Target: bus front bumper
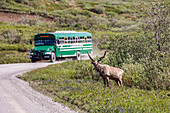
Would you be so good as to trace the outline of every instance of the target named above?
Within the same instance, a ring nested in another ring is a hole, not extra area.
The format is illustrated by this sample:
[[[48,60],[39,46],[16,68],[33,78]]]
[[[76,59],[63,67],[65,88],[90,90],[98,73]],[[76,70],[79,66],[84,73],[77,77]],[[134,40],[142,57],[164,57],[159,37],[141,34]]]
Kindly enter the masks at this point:
[[[51,57],[51,55],[38,56],[30,55],[30,59],[45,60],[49,60]]]

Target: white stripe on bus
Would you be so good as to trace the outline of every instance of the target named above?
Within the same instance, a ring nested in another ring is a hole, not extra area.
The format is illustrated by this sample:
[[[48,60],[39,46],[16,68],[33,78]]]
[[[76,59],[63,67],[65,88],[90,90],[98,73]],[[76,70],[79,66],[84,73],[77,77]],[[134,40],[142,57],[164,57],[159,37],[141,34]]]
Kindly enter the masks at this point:
[[[64,43],[66,44],[62,43],[64,44],[58,44],[61,45],[77,45],[88,44],[92,44],[92,42],[88,43]]]
[[[93,48],[83,48],[83,50],[91,50]]]
[[[92,49],[92,46],[72,46],[70,47],[60,47],[61,49],[64,48],[74,48],[87,47],[91,47]]]
[[[82,50],[82,49],[63,49],[59,51],[71,51],[78,50]],[[85,50],[91,50],[93,48],[83,48],[84,51]]]
[[[89,44],[93,44],[91,43],[65,43],[67,44],[62,43],[64,44],[60,44],[57,46],[69,45],[78,45]]]
[[[68,57],[75,56],[77,55],[62,55],[62,57]],[[80,54],[83,55],[88,55],[86,54]]]
[[[79,50],[83,50],[81,49],[64,49],[59,51],[70,51]]]

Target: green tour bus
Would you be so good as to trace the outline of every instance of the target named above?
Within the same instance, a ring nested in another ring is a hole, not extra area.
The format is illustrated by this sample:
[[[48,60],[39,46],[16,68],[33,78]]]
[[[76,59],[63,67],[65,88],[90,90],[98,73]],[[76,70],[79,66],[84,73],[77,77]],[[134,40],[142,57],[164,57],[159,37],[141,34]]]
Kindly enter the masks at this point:
[[[77,59],[78,60],[80,60],[82,55],[87,55],[87,51],[92,54],[92,37],[90,33],[86,32],[67,31],[58,31],[51,33],[52,32],[46,33],[42,33],[35,35],[34,40],[34,47],[30,52],[30,58],[32,62],[35,62],[39,60],[49,60],[52,62],[53,62],[58,58],[69,57],[73,57]],[[32,44],[32,40],[30,40],[30,44]]]

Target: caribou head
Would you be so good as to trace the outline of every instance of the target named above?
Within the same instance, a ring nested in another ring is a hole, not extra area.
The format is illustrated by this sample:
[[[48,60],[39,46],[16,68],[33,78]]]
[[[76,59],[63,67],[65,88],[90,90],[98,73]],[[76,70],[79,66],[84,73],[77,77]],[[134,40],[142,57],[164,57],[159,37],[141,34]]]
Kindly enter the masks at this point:
[[[106,50],[103,56],[99,58],[101,59],[97,60],[99,61],[95,61],[90,55],[88,51],[87,50],[88,55],[92,62],[91,63],[95,65],[100,64],[101,64],[101,60],[105,57],[106,53]]]

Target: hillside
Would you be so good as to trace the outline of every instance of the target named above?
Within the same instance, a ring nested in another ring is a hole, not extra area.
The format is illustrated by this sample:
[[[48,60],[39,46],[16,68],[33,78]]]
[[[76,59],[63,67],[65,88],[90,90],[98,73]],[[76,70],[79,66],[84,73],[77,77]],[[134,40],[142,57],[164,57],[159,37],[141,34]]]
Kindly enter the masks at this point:
[[[30,72],[21,77],[19,77],[29,82],[32,87],[46,95],[50,96],[55,100],[70,105],[75,109],[80,109],[86,112],[127,112],[131,113],[142,112],[161,112],[168,113],[170,104],[169,98],[170,92],[170,39],[170,19],[169,0],[105,0],[106,1],[100,0],[4,0],[0,2],[0,63],[30,62],[29,55],[29,51],[33,46],[28,43],[37,33],[48,32],[52,32],[62,30],[67,30],[86,31],[92,33],[93,47],[97,54],[103,54],[103,50],[107,50],[106,58],[102,60],[102,64],[106,64],[123,69],[124,70],[123,81],[124,87],[118,88],[114,82],[111,82],[110,88],[103,88],[103,81],[94,70],[94,68],[90,61],[76,61],[53,65],[48,67]],[[98,56],[95,60],[99,59]]]
[[[129,15],[136,15],[135,11],[133,11],[132,2],[118,2],[116,1],[112,3],[111,1],[106,2],[98,1],[68,0],[60,0],[56,1],[46,0],[30,0],[32,1],[24,0],[6,0],[4,1],[0,1],[0,44],[1,42],[0,51],[8,50],[8,52],[1,52],[1,58],[0,63],[7,63],[22,62],[26,59],[25,62],[30,62],[28,53],[22,53],[27,58],[22,59],[21,58],[22,56],[16,51],[28,51],[33,47],[29,44],[29,40],[32,39],[35,34],[42,32],[53,32],[59,30],[71,30],[84,31],[88,31],[93,34],[94,41],[94,45],[101,48],[105,48],[106,41],[101,41],[104,43],[98,43],[102,39],[101,35],[109,32],[107,31],[121,31],[121,29],[125,29],[124,26],[125,25],[131,29],[131,25],[138,25],[133,19],[138,17]],[[14,57],[12,56],[18,56],[18,58]],[[100,38],[97,41],[96,38]],[[14,51],[10,52],[9,50]]]
[[[81,30],[85,31],[89,31],[93,34],[95,42],[96,36],[100,38],[102,34],[107,34],[105,32],[123,32],[127,33],[132,32],[139,32],[139,29],[143,22],[142,20],[147,16],[146,14],[147,8],[154,0],[145,1],[141,0],[121,0],[123,1],[115,0],[116,1],[108,0],[104,1],[100,0],[85,0],[87,1],[81,0],[56,0],[58,1],[52,0],[30,0],[32,1],[24,0],[6,0],[0,2],[0,9],[1,13],[0,20],[1,21],[0,34],[7,30],[14,29],[23,31],[23,37],[25,37],[26,42],[28,45],[29,40],[36,34],[40,32],[45,32],[49,31],[53,32],[57,30],[75,30],[79,31]],[[168,0],[164,3],[169,4]],[[94,32],[98,30],[98,33]],[[3,37],[0,38],[3,39]]]
[[[115,36],[121,34],[125,34],[133,36],[137,34],[142,34],[140,29],[143,23],[143,19],[147,17],[146,12],[148,7],[151,3],[155,3],[154,0],[144,0],[146,1],[140,0],[123,0],[121,1],[117,0],[111,1],[113,0],[108,0],[104,1],[100,0],[29,0],[31,1],[25,0],[4,0],[0,2],[0,44],[1,42],[0,51],[8,50],[21,51],[28,51],[32,48],[29,44],[29,40],[32,39],[35,34],[42,32],[53,32],[59,30],[66,30],[87,31],[93,34],[93,38],[94,48],[105,49],[107,48],[110,42],[109,39],[111,36]],[[5,63],[3,58],[0,63]],[[170,3],[166,0],[165,3],[166,4]],[[13,62],[17,62],[19,61],[14,60]],[[6,58],[9,56],[11,55],[7,55]]]

